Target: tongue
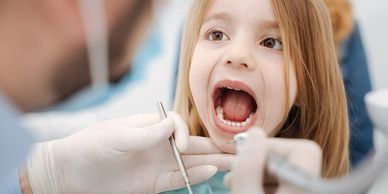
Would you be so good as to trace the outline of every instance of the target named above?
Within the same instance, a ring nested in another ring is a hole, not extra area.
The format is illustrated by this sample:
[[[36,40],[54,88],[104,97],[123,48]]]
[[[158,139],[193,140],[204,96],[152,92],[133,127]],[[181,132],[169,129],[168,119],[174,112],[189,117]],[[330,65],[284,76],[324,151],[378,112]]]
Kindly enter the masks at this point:
[[[253,98],[247,93],[242,91],[228,90],[227,90],[223,96],[223,103],[222,103],[224,114],[225,119],[232,121],[235,121],[242,122],[246,120],[250,114],[250,113],[254,111],[254,106],[255,106]]]

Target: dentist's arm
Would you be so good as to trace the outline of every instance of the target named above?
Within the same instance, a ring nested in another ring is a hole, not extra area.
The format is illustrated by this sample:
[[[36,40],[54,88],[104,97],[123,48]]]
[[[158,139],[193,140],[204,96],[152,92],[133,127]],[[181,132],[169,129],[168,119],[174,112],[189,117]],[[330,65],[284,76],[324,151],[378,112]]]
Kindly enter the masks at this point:
[[[158,193],[185,187],[167,139],[174,133],[178,149],[182,152],[182,156],[192,183],[195,184],[206,180],[213,176],[217,170],[229,170],[231,155],[223,154],[212,144],[208,138],[190,137],[188,129],[183,120],[177,114],[170,112],[168,118],[160,122],[159,115],[143,115],[107,121],[63,139],[37,144],[28,161],[28,177],[33,193],[46,194],[63,193]]]
[[[316,176],[321,176],[322,160],[322,152],[319,146],[312,141],[308,140],[287,139],[275,138],[268,138],[261,129],[254,128],[247,132],[248,135],[244,142],[241,143],[237,150],[237,156],[232,163],[232,170],[225,178],[226,185],[230,188],[232,194],[242,193],[249,194],[260,194],[269,193],[282,194],[302,194],[304,192],[286,183],[277,181],[276,179],[268,175],[266,167],[267,163],[267,157],[269,153],[274,153],[284,158],[288,161],[306,172]]]

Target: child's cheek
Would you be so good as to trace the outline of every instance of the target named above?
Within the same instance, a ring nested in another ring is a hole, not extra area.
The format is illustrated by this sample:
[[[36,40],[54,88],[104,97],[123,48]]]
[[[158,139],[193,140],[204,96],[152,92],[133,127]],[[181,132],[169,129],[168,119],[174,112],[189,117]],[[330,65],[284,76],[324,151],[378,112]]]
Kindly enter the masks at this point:
[[[208,106],[207,103],[207,99],[209,95],[208,92],[208,87],[210,75],[212,67],[212,64],[210,63],[208,54],[199,46],[197,46],[194,52],[190,68],[189,77],[189,83],[194,102],[195,105],[200,116],[202,121],[204,121],[206,117],[206,111]]]

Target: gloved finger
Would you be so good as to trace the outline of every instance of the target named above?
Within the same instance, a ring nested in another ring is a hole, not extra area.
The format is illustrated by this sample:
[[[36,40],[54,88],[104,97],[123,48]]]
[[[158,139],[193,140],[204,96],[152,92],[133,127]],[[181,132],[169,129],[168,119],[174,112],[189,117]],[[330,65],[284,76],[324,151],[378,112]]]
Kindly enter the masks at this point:
[[[318,144],[312,141],[308,140],[287,139],[277,138],[271,138],[269,141],[270,151],[279,155],[283,157],[290,163],[298,167],[305,172],[310,174],[314,176],[320,176],[321,172],[322,160],[322,153],[321,149]],[[277,188],[276,194],[298,194],[303,193],[301,190],[285,182],[280,180],[278,190]]]
[[[231,193],[248,193],[246,194],[255,193],[265,193],[262,186],[267,154],[268,148],[266,137],[263,131],[259,129],[255,128],[247,132],[248,136],[243,142],[238,144],[237,149],[237,155],[235,159],[232,164],[232,176],[230,185],[231,189]]]
[[[206,154],[211,154],[222,153],[222,151],[209,139],[211,138],[196,136],[190,136],[189,139],[187,149],[181,154],[194,155],[199,154],[197,155]]]
[[[155,188],[155,192],[158,193],[166,191],[174,190],[179,189],[185,187],[185,184],[181,175],[179,171],[172,171],[174,172],[170,172],[164,176],[160,177],[157,181]],[[217,170],[217,167],[210,165],[201,165],[203,166],[198,166],[190,168],[187,168],[187,172],[190,180],[191,185],[197,184],[205,181],[209,179],[216,174]]]
[[[312,175],[317,176],[321,176],[322,156],[322,151],[319,145],[311,140],[293,139],[274,138],[270,138],[268,142],[269,144],[270,151],[275,153],[285,158],[289,162],[300,168],[306,172]]]
[[[235,156],[236,155],[228,154],[210,154],[206,155],[182,155],[182,158],[184,162],[186,167],[190,167],[208,164],[208,165],[212,165],[217,167],[219,171],[226,171],[231,169],[231,164],[232,160]]]
[[[161,121],[160,115],[155,113],[151,113],[149,114],[141,114],[135,115],[125,118],[120,118],[121,121],[119,122],[127,122],[129,127],[135,127],[140,128],[155,124]]]
[[[267,180],[269,179],[268,176],[265,175],[264,178],[265,179],[263,183],[265,193],[275,193],[278,187],[278,183],[276,181],[272,180]],[[233,174],[231,171],[224,176],[224,184],[230,191],[233,175]],[[285,191],[287,191],[286,188]],[[259,182],[258,184],[260,184]]]
[[[304,192],[294,187],[287,184],[281,184],[277,189],[275,194],[303,194]]]
[[[189,136],[189,130],[187,125],[180,115],[174,112],[169,112],[168,115],[168,117],[170,117],[174,120],[175,126],[174,134],[176,145],[179,151],[181,152],[185,151],[188,146]]]
[[[186,124],[179,114],[171,111],[167,113],[168,118],[172,118],[174,122],[174,127],[173,127],[176,145],[179,151],[182,152],[187,148],[189,132],[188,128]],[[141,115],[135,115],[128,118],[127,117],[128,126],[132,126],[140,128],[144,128],[151,125],[155,125],[161,121],[160,115],[156,114],[143,114]]]
[[[126,134],[127,138],[119,138],[122,145],[128,145],[124,149],[131,152],[136,151],[146,150],[163,144],[167,142],[169,138],[172,134],[174,130],[175,126],[174,120],[170,117],[169,117],[155,124],[147,126],[142,128],[138,128],[126,130]]]

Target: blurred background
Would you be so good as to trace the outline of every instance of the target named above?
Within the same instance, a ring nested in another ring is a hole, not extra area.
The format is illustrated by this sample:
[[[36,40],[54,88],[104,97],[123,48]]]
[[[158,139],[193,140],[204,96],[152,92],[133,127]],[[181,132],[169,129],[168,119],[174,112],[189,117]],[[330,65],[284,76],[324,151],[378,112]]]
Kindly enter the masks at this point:
[[[111,88],[108,93],[95,102],[86,104],[77,104],[65,105],[55,110],[49,110],[39,113],[25,115],[25,124],[31,128],[39,140],[46,140],[65,136],[94,123],[98,121],[120,116],[126,116],[139,113],[156,112],[156,102],[162,100],[171,109],[172,105],[176,68],[179,52],[180,36],[185,16],[192,0],[171,0],[166,2],[162,9],[155,10],[156,18],[147,40],[139,51],[135,60],[133,74],[124,78],[120,84]],[[388,47],[388,1],[376,0],[351,0],[354,16],[365,51],[366,67],[369,71],[359,70],[365,74],[358,77],[353,72],[357,67],[349,66],[347,71],[354,83],[365,83],[369,78],[372,89],[388,89]],[[388,171],[374,186],[369,193],[374,194],[386,194],[388,190]],[[373,135],[375,150],[386,149],[381,147],[381,142],[385,140],[376,129]],[[352,60],[357,63],[361,61],[357,56]],[[359,85],[355,84],[352,86],[357,89]]]
[[[387,49],[388,41],[388,1],[374,0],[352,0],[354,10],[356,19],[359,22],[368,58],[368,67],[373,89],[388,89],[388,53]],[[385,172],[382,178],[374,186],[369,193],[372,194],[383,194],[388,192],[388,172]],[[375,148],[378,153],[378,149],[387,149],[386,147],[382,147],[382,141],[388,141],[378,130],[375,130]]]
[[[388,88],[388,67],[387,63],[388,55],[386,47],[388,43],[388,1],[374,0],[352,0],[354,10],[356,19],[359,21],[368,57],[370,74],[373,88],[376,89]]]

